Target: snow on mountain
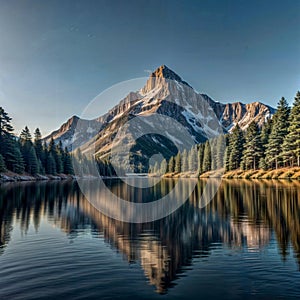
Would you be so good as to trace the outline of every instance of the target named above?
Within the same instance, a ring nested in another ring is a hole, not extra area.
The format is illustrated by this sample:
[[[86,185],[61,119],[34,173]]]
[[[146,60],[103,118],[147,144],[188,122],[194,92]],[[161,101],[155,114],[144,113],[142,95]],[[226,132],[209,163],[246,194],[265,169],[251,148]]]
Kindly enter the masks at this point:
[[[126,140],[126,144],[142,162],[153,154],[161,151],[169,156],[177,152],[174,146],[178,140],[178,135],[183,134],[183,130],[187,131],[195,143],[200,143],[213,136],[220,134],[220,127],[224,133],[231,132],[235,125],[239,124],[242,129],[246,129],[253,120],[260,126],[275,113],[275,109],[260,102],[245,104],[239,102],[224,104],[213,100],[207,95],[197,93],[187,82],[163,64],[151,74],[145,85],[138,91],[130,93],[114,107],[104,115],[94,120],[82,120],[77,117],[73,117],[55,131],[45,138],[47,142],[53,137],[55,141],[62,141],[64,146],[76,148],[80,146],[85,153],[92,149],[99,156],[103,157],[109,154],[113,146],[122,141],[116,141],[116,137]],[[142,123],[136,124],[132,132],[125,132],[123,137],[118,136],[119,130],[136,117],[144,118]],[[163,133],[164,134],[146,135],[135,141],[135,133],[145,128]],[[165,116],[165,120],[156,121],[145,117],[154,114]],[[176,121],[179,125],[172,125],[171,118]]]
[[[43,139],[47,143],[51,142],[50,141],[52,137],[56,143],[62,142],[63,147],[67,147],[67,148],[71,149],[71,147],[78,147],[84,144],[87,138],[91,138],[98,132],[101,125],[100,121],[94,120],[87,120],[81,119],[77,116],[73,116],[65,122],[60,128],[54,131]],[[79,131],[78,129],[82,129]]]

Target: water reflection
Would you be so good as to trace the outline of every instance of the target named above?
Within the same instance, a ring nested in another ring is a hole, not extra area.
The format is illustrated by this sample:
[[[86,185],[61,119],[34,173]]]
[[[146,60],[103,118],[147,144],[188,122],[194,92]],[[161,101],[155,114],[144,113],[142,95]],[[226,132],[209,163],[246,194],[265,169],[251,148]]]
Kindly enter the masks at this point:
[[[150,284],[154,285],[159,293],[164,293],[174,284],[174,280],[183,272],[185,267],[192,265],[192,259],[196,257],[207,257],[219,244],[232,249],[245,249],[249,251],[260,251],[269,244],[273,233],[278,243],[280,254],[283,260],[288,255],[291,244],[300,267],[300,186],[299,182],[275,181],[249,181],[237,180],[223,181],[221,186],[212,202],[203,209],[199,208],[199,200],[206,183],[202,180],[198,182],[195,190],[189,199],[181,208],[171,215],[161,220],[155,222],[142,224],[134,224],[124,223],[111,219],[100,213],[82,196],[76,182],[63,182],[4,184],[0,186],[0,255],[5,251],[5,247],[9,243],[15,221],[19,221],[22,233],[26,234],[31,221],[38,232],[42,217],[65,231],[70,238],[75,238],[82,229],[92,232],[93,237],[104,236],[106,242],[122,254],[128,262],[140,264]],[[152,198],[168,192],[174,185],[173,180],[165,180],[148,194],[143,193],[143,201],[148,201]],[[116,180],[107,182],[116,195],[126,195],[129,187]]]

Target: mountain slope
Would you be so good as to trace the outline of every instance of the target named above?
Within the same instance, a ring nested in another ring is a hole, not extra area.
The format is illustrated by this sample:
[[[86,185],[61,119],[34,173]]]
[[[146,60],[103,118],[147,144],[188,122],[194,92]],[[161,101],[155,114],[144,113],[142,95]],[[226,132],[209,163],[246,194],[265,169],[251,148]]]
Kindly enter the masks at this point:
[[[73,116],[68,120],[63,124],[62,124],[60,128],[54,131],[43,139],[47,143],[51,142],[50,141],[52,137],[56,143],[61,141],[63,146],[69,148],[73,147],[75,148],[80,146],[85,143],[87,138],[92,138],[96,133],[99,129],[101,124],[96,120],[87,120],[81,119],[77,116]],[[81,128],[80,132],[78,129]]]
[[[156,153],[163,152],[168,157],[177,152],[176,147],[180,146],[178,139],[184,135],[184,131],[188,132],[191,138],[184,147],[189,148],[189,144],[202,142],[209,138],[217,135],[222,132],[226,133],[231,131],[237,123],[245,130],[253,120],[260,126],[275,113],[275,109],[259,102],[244,104],[240,102],[224,104],[215,101],[205,94],[198,94],[189,84],[184,81],[175,73],[167,67],[163,65],[153,72],[143,88],[138,91],[130,93],[106,114],[92,121],[81,120],[77,117],[73,117],[58,130],[54,132],[46,138],[46,142],[52,137],[57,141],[62,140],[65,146],[76,148],[80,145],[84,152],[92,152],[101,157],[106,157],[114,147],[122,147],[134,156],[138,156],[142,163]],[[149,133],[137,139],[138,134],[142,134],[144,130]],[[152,114],[158,114],[157,119],[149,119]],[[120,163],[131,158],[123,157]],[[120,128],[125,128],[121,135]],[[163,115],[163,119],[158,117]]]

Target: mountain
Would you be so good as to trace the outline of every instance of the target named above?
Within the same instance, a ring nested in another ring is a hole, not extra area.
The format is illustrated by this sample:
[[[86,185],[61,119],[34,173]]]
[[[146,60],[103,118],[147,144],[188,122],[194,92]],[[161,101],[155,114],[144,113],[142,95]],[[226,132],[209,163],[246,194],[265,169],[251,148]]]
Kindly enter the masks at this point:
[[[230,132],[238,123],[242,129],[246,129],[253,120],[260,126],[275,113],[275,109],[260,102],[245,104],[240,102],[223,104],[215,101],[205,94],[199,94],[186,82],[178,75],[166,66],[162,65],[151,74],[144,87],[138,91],[130,93],[114,107],[104,115],[94,120],[82,120],[77,117],[72,117],[56,131],[45,138],[47,142],[53,137],[55,141],[62,141],[65,146],[74,148],[81,146],[83,152],[91,151],[104,158],[113,149],[121,149],[125,153],[129,152],[138,157],[142,163],[156,153],[163,153],[168,157],[176,153],[181,144],[178,140],[188,133],[189,137],[182,143],[187,148],[194,143],[204,142],[208,138],[213,137],[223,132]],[[125,160],[131,159],[124,154],[119,163],[124,163]],[[119,131],[124,128],[122,135]],[[140,136],[143,132],[148,134]]]
[[[86,138],[92,138],[95,134],[98,127],[99,122],[95,120],[89,120],[81,119],[77,116],[73,116],[65,122],[59,129],[54,131],[43,139],[47,143],[49,143],[52,137],[56,143],[62,142],[63,147],[67,147],[71,150],[71,145],[75,148],[81,146],[86,140]],[[81,131],[78,130],[80,127]]]
[[[254,121],[261,127],[266,121],[269,118],[274,114],[276,110],[271,107],[259,102],[255,102],[248,104],[244,104],[240,102],[233,103],[229,103],[222,106],[222,112],[221,121],[224,127],[230,132],[234,128],[237,123],[243,130],[246,129],[251,122]]]

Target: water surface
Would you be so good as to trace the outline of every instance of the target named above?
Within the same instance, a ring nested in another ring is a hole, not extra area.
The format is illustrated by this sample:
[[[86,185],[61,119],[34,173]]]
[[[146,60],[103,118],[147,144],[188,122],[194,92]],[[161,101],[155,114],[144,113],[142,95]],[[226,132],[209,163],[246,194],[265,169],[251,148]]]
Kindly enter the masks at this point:
[[[199,199],[206,182],[199,181],[194,192],[182,207],[166,218],[147,224],[131,224],[113,220],[100,213],[84,198],[75,182],[51,182],[4,184],[0,185],[0,299],[128,299],[133,297],[141,299],[185,299],[294,299],[300,297],[300,186],[299,182],[229,180],[223,181],[214,199],[204,208],[199,208]],[[175,184],[173,180],[166,179],[149,191],[131,189],[119,180],[108,180],[107,185],[117,194],[144,203],[167,193]]]

